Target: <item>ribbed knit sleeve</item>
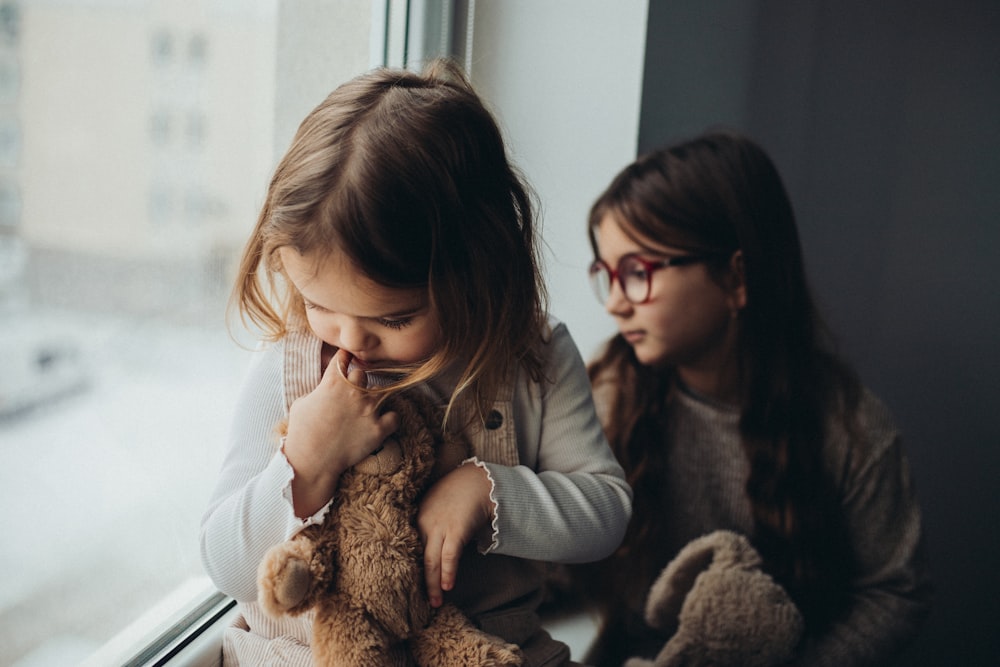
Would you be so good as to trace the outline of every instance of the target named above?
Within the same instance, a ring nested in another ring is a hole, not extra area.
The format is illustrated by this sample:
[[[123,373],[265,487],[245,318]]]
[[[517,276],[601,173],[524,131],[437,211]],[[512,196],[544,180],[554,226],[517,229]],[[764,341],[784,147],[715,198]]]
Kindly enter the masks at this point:
[[[621,543],[631,512],[631,490],[625,481],[624,473],[610,449],[595,411],[584,363],[565,325],[554,321],[552,335],[544,347],[546,379],[539,383],[523,380],[514,393],[513,406],[517,433],[518,465],[505,465],[489,461],[484,464],[493,480],[497,514],[492,552],[521,558],[558,562],[585,562],[599,559],[611,553]]]

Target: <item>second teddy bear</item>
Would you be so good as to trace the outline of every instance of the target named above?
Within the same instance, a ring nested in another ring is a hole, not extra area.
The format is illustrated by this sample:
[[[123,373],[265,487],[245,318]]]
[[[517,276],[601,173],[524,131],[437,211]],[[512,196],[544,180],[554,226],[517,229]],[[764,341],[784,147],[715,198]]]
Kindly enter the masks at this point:
[[[781,586],[761,570],[762,559],[744,536],[728,531],[717,531],[689,542],[667,566],[651,587],[646,606],[646,620],[651,626],[673,634],[654,660],[631,658],[624,667],[770,667],[784,663],[791,659],[803,632],[803,619],[798,609]]]

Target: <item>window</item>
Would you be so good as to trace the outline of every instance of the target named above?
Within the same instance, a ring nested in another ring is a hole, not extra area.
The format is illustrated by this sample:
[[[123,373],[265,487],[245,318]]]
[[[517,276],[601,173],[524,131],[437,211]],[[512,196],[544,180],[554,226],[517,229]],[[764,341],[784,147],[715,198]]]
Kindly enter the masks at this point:
[[[288,128],[338,82],[379,63],[385,31],[371,26],[388,14],[386,3],[325,0],[303,3],[284,0],[155,0],[138,4],[116,0],[1,1],[0,6],[0,449],[3,453],[0,566],[6,574],[0,581],[0,665],[75,664],[98,652],[117,663],[144,636],[225,608],[202,571],[198,550],[198,526],[219,468],[234,401],[249,355],[229,338],[223,317],[237,257],[253,223],[274,163],[290,139]],[[277,62],[293,74],[278,81]],[[351,39],[320,39],[336,31]],[[286,59],[301,63],[298,74]]]

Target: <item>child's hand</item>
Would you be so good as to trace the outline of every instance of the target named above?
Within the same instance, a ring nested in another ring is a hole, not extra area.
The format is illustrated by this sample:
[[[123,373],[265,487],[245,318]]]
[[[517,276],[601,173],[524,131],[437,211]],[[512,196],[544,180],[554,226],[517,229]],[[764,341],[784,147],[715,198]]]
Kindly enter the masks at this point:
[[[439,607],[443,602],[443,592],[454,588],[458,564],[464,547],[482,527],[491,521],[493,516],[493,504],[490,499],[491,483],[485,470],[475,464],[467,463],[447,474],[431,487],[421,504],[418,512],[417,523],[424,546],[425,574],[429,599],[432,607]]]
[[[329,363],[320,382],[312,392],[297,399],[290,407],[287,433],[283,450],[296,475],[292,482],[292,493],[296,516],[308,517],[324,506],[332,497],[341,474],[376,450],[398,427],[398,416],[393,411],[378,415],[376,409],[377,397],[357,389],[365,383],[364,371],[356,368],[344,381],[340,369],[349,367],[350,354],[340,349]]]

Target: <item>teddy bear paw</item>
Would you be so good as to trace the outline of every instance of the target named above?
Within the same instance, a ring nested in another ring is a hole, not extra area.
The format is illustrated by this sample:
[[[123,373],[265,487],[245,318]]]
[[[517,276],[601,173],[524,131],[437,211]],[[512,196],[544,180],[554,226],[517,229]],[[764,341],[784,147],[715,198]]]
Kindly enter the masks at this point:
[[[301,603],[309,592],[311,577],[308,564],[298,559],[293,559],[287,563],[285,570],[275,588],[276,601],[285,608],[289,609]]]
[[[481,648],[481,660],[477,663],[486,667],[520,667],[524,662],[522,653],[516,645],[507,643],[499,638],[490,637],[491,641],[487,641]]]
[[[258,600],[264,609],[274,617],[294,610],[306,600],[310,590],[312,578],[308,562],[301,559],[292,557],[285,559],[279,563],[271,561],[272,569],[268,576],[261,577]]]

